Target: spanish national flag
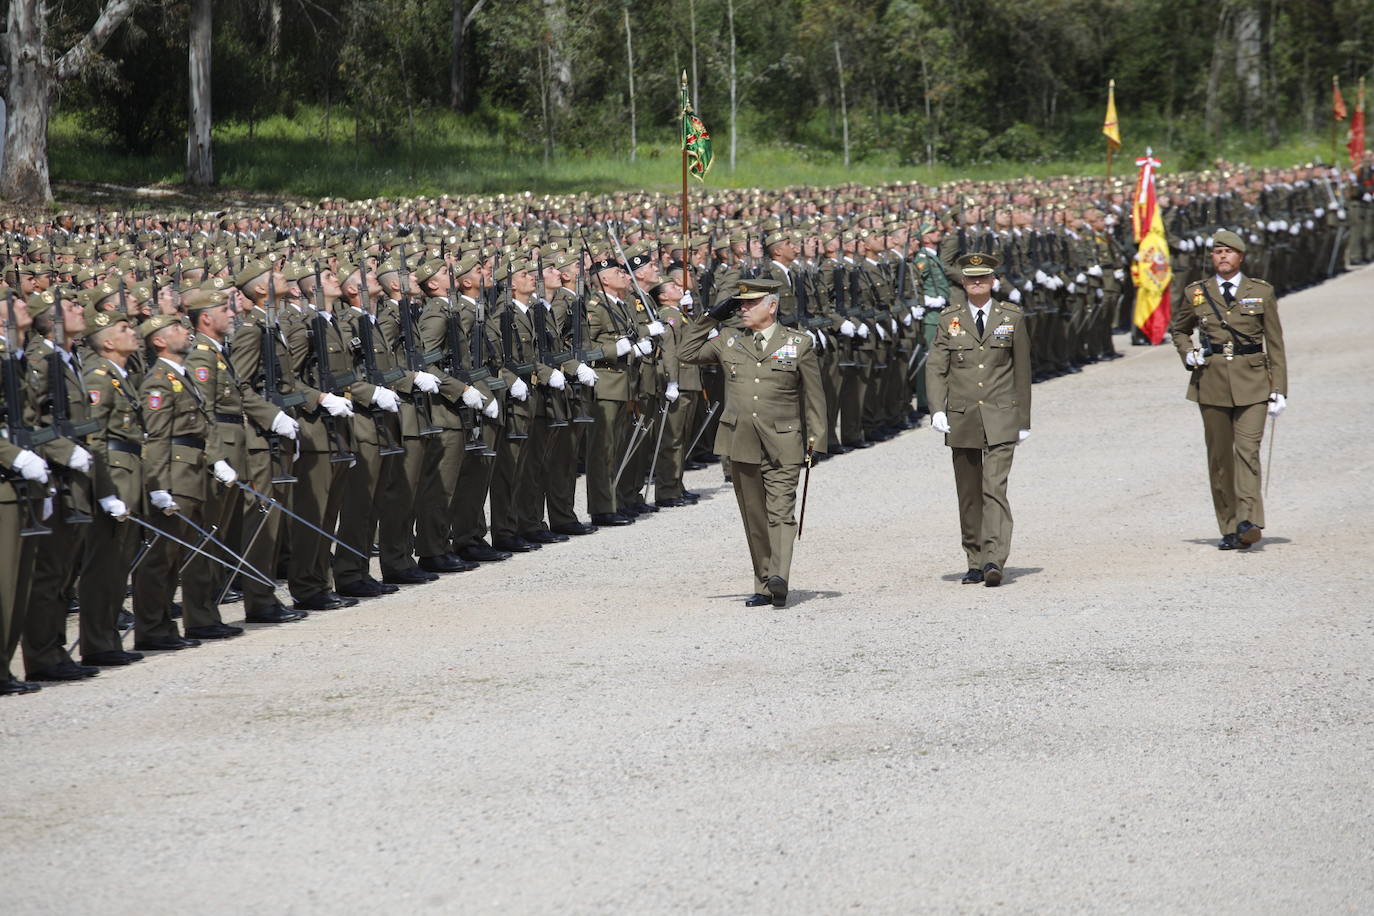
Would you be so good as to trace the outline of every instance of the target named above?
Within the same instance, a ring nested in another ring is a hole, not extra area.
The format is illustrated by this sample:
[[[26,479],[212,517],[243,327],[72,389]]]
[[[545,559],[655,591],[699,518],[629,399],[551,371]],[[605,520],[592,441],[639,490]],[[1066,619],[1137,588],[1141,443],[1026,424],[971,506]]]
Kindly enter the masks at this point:
[[[1114,97],[1114,79],[1109,81],[1109,88],[1106,112],[1102,132],[1106,136],[1110,150],[1121,150],[1121,140],[1117,112]]]
[[[1169,324],[1171,315],[1170,286],[1172,275],[1168,243],[1157,204],[1155,173],[1161,163],[1147,152],[1146,156],[1135,161],[1140,170],[1133,197],[1133,233],[1137,246],[1137,254],[1131,269],[1136,292],[1134,315],[1134,325],[1153,344],[1162,343]]]

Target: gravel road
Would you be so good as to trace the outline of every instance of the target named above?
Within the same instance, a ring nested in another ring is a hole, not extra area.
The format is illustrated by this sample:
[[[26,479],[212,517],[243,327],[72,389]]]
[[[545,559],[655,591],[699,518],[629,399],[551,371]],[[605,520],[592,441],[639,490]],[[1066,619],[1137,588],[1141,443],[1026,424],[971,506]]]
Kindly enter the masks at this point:
[[[715,468],[689,476],[703,503],[375,601],[116,671],[0,703],[0,904],[5,913],[701,912],[1095,912],[1300,913],[1374,911],[1374,628],[1370,541],[1374,383],[1374,268],[1283,300],[1293,386],[1274,454],[1266,539],[1249,553],[1217,552],[1199,419],[1172,348],[1123,348],[1127,358],[1035,387],[1034,434],[1018,451],[1010,492],[1017,527],[1004,588],[965,587],[949,451],[928,427],[816,468],[788,609],[745,610],[749,563],[732,495]]]

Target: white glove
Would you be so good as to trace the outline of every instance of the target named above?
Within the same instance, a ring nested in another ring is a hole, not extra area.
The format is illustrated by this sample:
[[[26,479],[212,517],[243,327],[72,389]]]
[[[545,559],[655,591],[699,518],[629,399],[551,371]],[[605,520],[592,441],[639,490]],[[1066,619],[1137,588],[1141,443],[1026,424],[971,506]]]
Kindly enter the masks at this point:
[[[1271,396],[1267,412],[1270,417],[1278,417],[1286,408],[1286,399],[1285,395],[1278,393],[1271,394]]]
[[[1101,266],[1095,264],[1090,267],[1087,272],[1089,276],[1097,277],[1101,277],[1103,273]]]
[[[1192,349],[1185,356],[1185,363],[1190,367],[1201,367],[1205,365],[1205,358],[1199,349]]]
[[[216,480],[227,486],[232,485],[237,481],[238,477],[237,473],[225,460],[221,459],[214,462],[212,473]]]
[[[912,306],[911,313],[913,318],[918,320],[922,319],[926,311],[926,308],[922,306]]]
[[[1304,220],[1303,224],[1306,228],[1310,230],[1314,227],[1314,222],[1310,219],[1306,219],[1308,220]]]
[[[165,490],[154,490],[149,493],[150,501],[155,508],[163,510],[177,506],[171,494]]]
[[[529,393],[527,384],[521,379],[517,378],[509,387],[510,395],[518,400],[524,402],[527,398]]]
[[[419,389],[424,393],[433,394],[437,393],[439,389],[439,378],[430,373],[422,371],[418,371],[414,374],[413,381],[414,386]]]
[[[1033,291],[1034,285],[1033,281],[1027,280],[1023,285],[1023,290],[1028,293]]]
[[[19,472],[25,480],[41,483],[47,483],[49,470],[47,463],[38,454],[26,449],[19,451],[13,464],[13,469]]]
[[[994,292],[1001,290],[1001,285],[1000,278],[994,278],[992,288]]]
[[[1117,281],[1123,281],[1125,276],[1125,271],[1122,269],[1117,269],[1112,273]]]
[[[894,335],[898,333],[898,324],[895,318],[889,320],[890,326],[891,331]]]
[[[616,353],[617,357],[622,357],[629,353],[632,346],[632,343],[628,337],[617,339],[616,346]]]
[[[1009,293],[1009,298],[1011,302],[1020,304],[1022,297],[1021,290],[1013,288]]]
[[[566,378],[560,370],[553,370],[550,376],[548,383],[550,387],[556,390],[563,390],[566,385]]]
[[[679,386],[677,382],[669,382],[665,391],[665,396],[669,402],[676,401],[680,396]]]
[[[494,419],[498,417],[499,413],[499,406],[496,400],[492,398],[482,410],[482,413],[489,418]]]
[[[74,446],[70,457],[66,463],[66,466],[81,473],[86,473],[90,472],[92,459],[91,453],[81,446]]]
[[[643,338],[635,344],[634,349],[640,356],[647,357],[651,355],[653,351],[653,343],[651,338]]]
[[[116,496],[105,496],[98,500],[101,509],[111,516],[118,518],[128,515],[127,506]]]
[[[936,297],[925,295],[924,297],[923,295],[925,308],[937,308],[938,306]]]
[[[351,417],[353,413],[352,405],[344,398],[330,393],[325,393],[322,397],[320,404],[332,417]]]
[[[1341,208],[1336,211],[1337,216],[1339,220],[1346,220],[1346,212],[1344,208]]]
[[[1031,431],[1027,429],[1020,429],[1018,432],[1018,443],[1026,440],[1031,435]]]
[[[1299,224],[1294,224],[1289,227],[1290,234],[1295,236],[1300,234],[1301,228]]]
[[[1262,241],[1259,236],[1253,233],[1249,234],[1249,240],[1251,244],[1258,244]]]
[[[1324,208],[1318,207],[1313,210],[1314,217],[1318,218],[1322,218],[1325,212]]]
[[[44,498],[40,515],[41,520],[45,521],[52,516],[54,509],[54,500],[50,495]]]
[[[938,411],[932,415],[931,425],[938,432],[947,434],[951,431],[946,412],[942,411]]]
[[[597,373],[590,367],[584,363],[578,365],[576,372],[577,378],[580,384],[594,386],[598,379]]]
[[[856,335],[856,326],[848,319],[844,319],[839,328],[840,333],[845,336],[852,337]]]
[[[287,415],[283,412],[279,411],[274,417],[270,425],[270,431],[275,434],[286,437],[290,439],[296,439],[299,431],[299,423]]]
[[[707,340],[713,339],[719,335],[719,329],[712,327],[707,336]]]
[[[907,327],[910,327],[913,321],[913,318],[909,309],[908,312],[903,316],[902,320],[902,324]]]
[[[694,301],[692,294],[689,291],[684,293],[682,298],[680,301],[682,306],[691,306]]]
[[[461,397],[463,403],[468,407],[474,409],[482,409],[484,398],[480,391],[474,386],[468,386],[464,391]]]
[[[1042,270],[1037,269],[1034,275],[1034,281],[1041,284],[1043,286],[1052,288],[1049,277]]]
[[[935,297],[935,305],[936,309],[944,307],[947,303],[947,299],[943,296]]]
[[[664,325],[659,321],[655,320],[650,322],[647,327],[649,336],[661,336],[665,331]]]
[[[1067,284],[1067,292],[1072,295],[1076,293],[1076,285],[1073,281]]]
[[[394,413],[399,411],[400,402],[399,398],[395,392],[387,388],[379,387],[375,389],[372,400],[372,404],[385,410]]]
[[[857,335],[862,339],[866,339],[869,335],[869,330],[866,323],[862,323],[857,326],[856,331]]]
[[[1362,200],[1366,202],[1370,202],[1374,201],[1374,193],[1369,192],[1365,192],[1362,196]]]
[[[1080,271],[1075,278],[1075,283],[1082,284],[1086,283],[1087,279],[1086,275]]]

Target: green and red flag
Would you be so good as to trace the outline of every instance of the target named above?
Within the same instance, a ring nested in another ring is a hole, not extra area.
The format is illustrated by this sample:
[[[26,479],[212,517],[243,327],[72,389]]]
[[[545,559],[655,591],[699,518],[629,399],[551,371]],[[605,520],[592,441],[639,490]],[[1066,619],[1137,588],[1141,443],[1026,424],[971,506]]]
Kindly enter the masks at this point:
[[[681,91],[682,119],[682,149],[686,152],[688,171],[699,180],[704,181],[704,176],[710,168],[713,159],[710,135],[702,121],[695,113],[690,102],[684,73]]]

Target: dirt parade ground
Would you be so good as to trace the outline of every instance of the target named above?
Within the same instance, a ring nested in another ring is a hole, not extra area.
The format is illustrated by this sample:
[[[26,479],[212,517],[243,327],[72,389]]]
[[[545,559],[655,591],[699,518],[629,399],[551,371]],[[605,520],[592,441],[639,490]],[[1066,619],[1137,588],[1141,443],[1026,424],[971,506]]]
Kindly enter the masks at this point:
[[[1283,299],[1291,406],[1278,422],[1264,541],[1248,552],[1218,552],[1197,407],[1184,399],[1186,373],[1172,348],[1121,348],[1128,357],[1035,387],[1032,437],[1018,449],[1009,493],[1017,527],[1004,587],[965,586],[949,452],[928,426],[817,467],[788,606],[748,610],[749,561],[733,496],[715,467],[688,476],[702,503],[291,625],[251,628],[246,636],[0,702],[0,896],[6,913],[705,912],[1073,912],[1330,913],[1374,910],[1374,557],[1368,532],[1374,519],[1374,268]]]

